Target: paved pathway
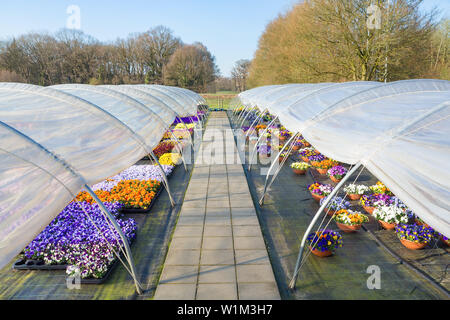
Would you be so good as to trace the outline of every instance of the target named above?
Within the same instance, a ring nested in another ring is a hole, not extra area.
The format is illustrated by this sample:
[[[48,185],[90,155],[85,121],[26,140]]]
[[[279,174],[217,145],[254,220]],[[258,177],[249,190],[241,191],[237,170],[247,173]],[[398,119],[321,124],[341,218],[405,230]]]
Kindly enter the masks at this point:
[[[200,150],[188,188],[154,299],[165,300],[211,300],[215,299],[228,300],[251,300],[280,299],[280,297],[259,224],[244,172],[241,164],[225,164],[219,158],[229,159],[238,158],[238,153],[225,112],[213,112],[209,119]],[[215,150],[213,159],[206,159],[205,154],[209,154],[210,149]]]

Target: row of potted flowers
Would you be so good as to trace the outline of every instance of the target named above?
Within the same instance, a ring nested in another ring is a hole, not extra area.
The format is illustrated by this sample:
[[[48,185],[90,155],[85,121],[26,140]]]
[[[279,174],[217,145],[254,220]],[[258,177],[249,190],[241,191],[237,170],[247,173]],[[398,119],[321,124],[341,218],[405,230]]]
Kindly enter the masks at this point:
[[[415,216],[411,211],[407,210],[406,206],[396,197],[380,182],[375,185],[370,187],[353,185],[346,186],[345,191],[350,195],[355,193],[374,192],[385,192],[383,193],[375,193],[368,195],[362,195],[360,202],[361,205],[372,205],[373,210],[365,210],[377,220],[384,229],[391,230],[395,230],[399,239],[404,246],[410,249],[420,249],[424,247],[435,238],[439,238],[449,246],[448,238],[436,232],[422,221]],[[369,221],[368,217],[360,212],[351,210],[349,202],[340,197],[334,197],[327,206],[326,210],[329,215],[332,216],[339,229],[345,232],[354,232],[360,229],[362,224]],[[321,184],[316,182],[308,187],[314,199],[319,200],[321,206],[326,199],[326,196],[330,194],[333,186]]]

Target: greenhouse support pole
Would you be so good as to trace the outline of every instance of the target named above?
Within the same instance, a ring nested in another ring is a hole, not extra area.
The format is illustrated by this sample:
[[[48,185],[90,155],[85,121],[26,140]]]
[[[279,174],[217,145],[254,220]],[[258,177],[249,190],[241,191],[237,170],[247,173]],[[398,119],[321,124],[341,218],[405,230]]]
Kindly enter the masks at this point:
[[[327,197],[313,218],[303,236],[300,247],[295,267],[293,276],[289,284],[289,289],[294,289],[296,284],[299,273],[300,264],[301,262],[305,244],[308,236],[321,214],[332,199],[338,192],[344,184],[351,176],[357,170],[361,167],[362,163],[358,162],[344,177]]]
[[[253,149],[249,159],[249,165],[248,170],[251,171],[252,162],[255,156],[257,149],[258,146],[261,140],[264,135],[268,130],[273,123],[277,120],[278,116],[276,116],[267,126],[264,130],[262,134],[261,133]]]
[[[112,215],[104,205],[102,201],[98,198],[94,191],[85,183],[84,187],[87,191],[97,203],[105,216],[109,220],[110,220],[114,227],[118,233],[124,245],[127,256],[127,260],[129,264],[131,269],[132,275],[136,288],[138,294],[140,295],[142,294],[142,290],[137,279],[136,274],[136,270],[135,266],[130,247],[128,241],[114,217]]]
[[[238,125],[243,118],[247,115],[249,109],[250,111],[251,107],[247,106],[245,106],[241,113],[238,116],[236,120],[235,125],[238,126]]]
[[[237,110],[243,105],[240,103],[239,102],[233,110],[232,113],[232,119],[234,122],[237,115]]]
[[[239,126],[240,129],[244,124],[248,117],[252,114],[252,110],[250,110],[242,120]]]
[[[175,202],[172,196],[167,177],[161,164],[160,163],[158,158],[154,155],[153,151],[149,151],[151,156],[157,164],[160,169],[164,184],[168,193],[169,197],[172,207],[176,206],[175,205]]]
[[[250,131],[253,127],[255,124],[256,123],[258,124],[262,121],[260,121],[263,117],[263,116],[267,110],[268,109],[264,109],[264,111],[258,115],[258,116],[253,122],[250,126],[248,131],[246,133],[246,137],[247,137]]]
[[[264,188],[262,196],[259,202],[259,203],[261,207],[264,203],[264,199],[267,192],[268,186],[268,182],[270,174],[272,171],[274,166],[279,162],[279,158],[280,156],[286,148],[288,146],[289,146],[293,139],[297,137],[299,133],[296,133],[287,141],[279,152],[277,156],[275,161],[270,166],[265,179]],[[279,169],[274,175],[274,176],[271,181],[270,185],[272,184],[279,172]],[[284,158],[281,164],[281,168],[283,166],[286,160]],[[288,149],[292,151],[292,148]]]
[[[236,125],[238,125],[238,123],[240,123],[243,118],[246,117],[246,116],[251,108],[252,107],[246,106],[242,112],[238,117],[236,121]]]
[[[184,152],[181,146],[179,145],[181,144],[177,137],[174,135],[172,131],[170,131],[172,136],[172,138],[174,138],[176,142],[176,147],[180,153],[183,164],[185,171],[188,171],[186,163],[184,158],[183,153]]]

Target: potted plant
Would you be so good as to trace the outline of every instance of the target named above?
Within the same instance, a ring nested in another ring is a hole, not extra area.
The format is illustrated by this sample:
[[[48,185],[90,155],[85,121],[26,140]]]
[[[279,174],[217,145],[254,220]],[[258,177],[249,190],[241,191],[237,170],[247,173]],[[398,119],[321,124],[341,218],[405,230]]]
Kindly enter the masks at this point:
[[[258,137],[256,136],[250,136],[248,137],[249,143],[254,144],[258,141]]]
[[[415,223],[418,225],[423,225],[425,227],[429,228],[429,225],[427,224],[420,218],[416,215],[415,218]]]
[[[316,169],[319,173],[320,174],[326,174],[328,170],[334,166],[336,166],[337,162],[333,160],[329,159],[328,159],[320,161],[318,164],[315,165],[313,164]]]
[[[340,182],[347,172],[348,170],[344,167],[340,165],[338,165],[329,169],[327,172],[328,178],[329,176],[331,180],[336,183]]]
[[[392,193],[382,182],[378,181],[375,185],[370,186],[369,189],[373,192],[371,193],[378,194],[385,194],[390,196],[394,195]]]
[[[326,257],[332,255],[335,249],[342,247],[343,242],[342,237],[339,233],[331,230],[321,230],[314,233],[308,234],[307,240],[310,249],[313,254],[320,257]]]
[[[369,195],[363,195],[360,200],[360,203],[363,207],[367,213],[372,214],[376,206],[378,206],[383,205],[388,206],[392,204],[392,200],[390,196],[383,194],[371,194]]]
[[[315,154],[316,151],[312,148],[304,148],[299,151],[299,155],[305,163],[310,161],[309,158],[311,155]]]
[[[332,199],[328,204],[325,209],[328,215],[332,216],[338,211],[344,209],[348,209],[350,206],[350,202],[346,201],[342,198],[337,196]],[[325,197],[320,200],[320,204],[322,207],[322,204],[326,201],[327,197]]]
[[[294,151],[298,151],[303,145],[301,141],[302,140],[296,140],[293,145],[293,149]]]
[[[260,131],[264,131],[267,127],[267,126],[263,124],[258,124],[260,125],[255,126],[255,129],[258,137],[259,137]]]
[[[314,152],[310,155],[308,157],[309,160],[312,165],[315,166],[319,165],[321,161],[327,160],[326,159],[326,157],[314,150]]]
[[[346,209],[342,209],[337,211],[334,217],[334,219],[338,227],[343,231],[348,233],[355,232],[361,228],[362,224],[369,221],[369,218],[365,215],[359,212]]]
[[[416,250],[422,249],[430,243],[434,236],[434,230],[431,228],[419,225],[414,224],[410,225],[404,224],[399,224],[395,229],[398,237],[403,245],[409,249]]]
[[[279,162],[281,163],[285,157],[289,157],[289,154],[286,152],[282,152],[279,156]]]
[[[308,190],[310,191],[313,198],[318,202],[323,198],[327,196],[332,192],[333,188],[330,184],[325,185],[321,184],[321,183],[316,182],[308,186]]]
[[[262,156],[267,158],[271,156],[271,146],[267,145],[262,145],[257,147],[258,151],[258,153]]]
[[[369,189],[367,186],[363,185],[349,184],[350,185],[345,186],[343,190],[345,191],[350,200],[359,200],[363,194],[369,190]]]
[[[295,162],[291,164],[291,168],[292,168],[294,173],[298,175],[302,175],[306,173],[306,171],[310,166],[308,163],[304,162]]]
[[[450,239],[445,236],[442,234],[440,236],[440,240],[445,244],[450,247]]]
[[[394,205],[384,206],[386,205],[382,205],[376,207],[373,212],[374,217],[376,218],[384,229],[390,230],[394,229],[396,224],[404,224],[408,223],[408,216],[405,211],[398,207]]]
[[[290,131],[286,130],[280,130],[278,136],[278,137],[280,141],[284,141],[288,139],[288,137],[289,139],[292,133]]]
[[[311,147],[311,144],[304,139],[301,140],[303,141],[301,141],[304,146],[307,147]]]

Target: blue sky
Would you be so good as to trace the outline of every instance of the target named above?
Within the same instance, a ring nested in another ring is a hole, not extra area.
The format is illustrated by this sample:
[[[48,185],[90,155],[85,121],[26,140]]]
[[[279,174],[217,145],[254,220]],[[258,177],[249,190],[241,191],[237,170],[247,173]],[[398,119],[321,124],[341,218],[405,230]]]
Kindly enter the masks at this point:
[[[90,35],[102,41],[113,41],[119,37],[125,37],[131,33],[145,31],[154,26],[164,25],[173,30],[174,34],[182,39],[186,43],[199,41],[206,45],[215,57],[218,65],[223,75],[228,76],[235,61],[243,58],[251,59],[257,47],[259,38],[268,22],[276,18],[278,14],[285,12],[298,0],[140,0],[117,1],[95,0],[2,0],[0,15],[0,40],[4,40],[14,36],[33,31],[41,31],[54,32],[66,26],[66,22],[69,16],[66,12],[68,6],[73,4],[79,6],[81,11],[81,30]],[[450,16],[450,0],[424,0],[423,8],[427,10],[434,6],[438,7],[444,10],[446,16]]]

